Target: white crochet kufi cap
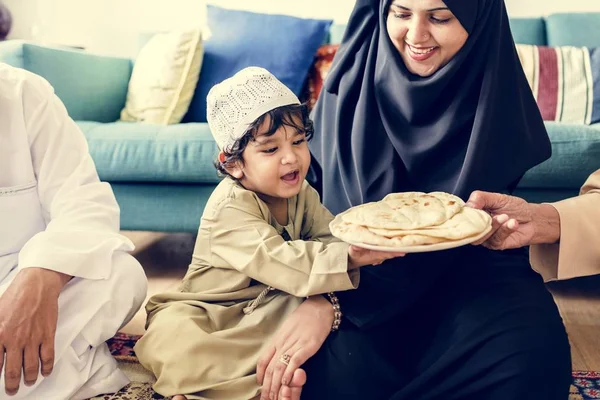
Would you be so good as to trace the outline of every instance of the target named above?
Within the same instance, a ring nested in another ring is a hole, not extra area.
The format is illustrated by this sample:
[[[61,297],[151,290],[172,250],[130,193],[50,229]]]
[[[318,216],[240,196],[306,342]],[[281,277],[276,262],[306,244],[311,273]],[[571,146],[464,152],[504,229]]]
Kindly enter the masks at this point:
[[[288,105],[301,104],[297,96],[266,69],[258,67],[247,67],[233,76],[214,86],[207,95],[207,120],[213,136],[220,150],[230,151],[233,144],[243,136],[251,123],[264,114],[276,108]]]

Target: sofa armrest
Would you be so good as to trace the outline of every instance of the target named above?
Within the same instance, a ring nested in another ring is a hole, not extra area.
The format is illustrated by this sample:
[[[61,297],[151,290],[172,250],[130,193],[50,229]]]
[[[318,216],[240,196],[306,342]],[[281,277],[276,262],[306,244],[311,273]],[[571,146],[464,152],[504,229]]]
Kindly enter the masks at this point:
[[[2,62],[18,68],[24,68],[23,57],[23,46],[25,42],[21,40],[8,40],[0,42],[0,62]]]
[[[133,65],[130,59],[98,55],[79,50],[49,47],[25,42],[22,47],[23,68],[45,78],[54,88],[55,92],[65,105],[71,117],[76,120],[103,122],[113,122],[119,119],[121,111],[125,104],[129,81],[132,71]]]

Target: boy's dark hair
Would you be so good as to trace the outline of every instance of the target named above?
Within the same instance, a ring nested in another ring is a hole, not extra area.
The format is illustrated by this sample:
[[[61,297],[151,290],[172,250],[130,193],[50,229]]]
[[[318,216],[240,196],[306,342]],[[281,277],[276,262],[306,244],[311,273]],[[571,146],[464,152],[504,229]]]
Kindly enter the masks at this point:
[[[223,150],[225,157],[224,163],[217,159],[214,164],[220,177],[228,176],[234,179],[227,171],[226,167],[239,161],[243,163],[243,153],[249,143],[255,140],[259,132],[258,131],[267,116],[270,116],[270,123],[267,131],[260,134],[266,136],[272,136],[281,126],[287,126],[299,131],[305,132],[306,140],[310,141],[314,133],[313,123],[309,116],[308,107],[306,103],[303,104],[282,106],[269,111],[258,118],[250,125],[243,136],[234,143],[230,151]],[[293,118],[300,117],[300,124]]]

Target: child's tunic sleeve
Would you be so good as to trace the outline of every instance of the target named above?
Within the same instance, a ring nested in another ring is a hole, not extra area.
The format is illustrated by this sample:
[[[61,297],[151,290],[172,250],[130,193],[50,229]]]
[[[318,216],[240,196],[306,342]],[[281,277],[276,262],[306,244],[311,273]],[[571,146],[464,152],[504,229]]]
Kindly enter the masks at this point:
[[[306,231],[308,240],[299,240],[285,241],[275,227],[267,223],[264,211],[257,204],[256,198],[249,192],[242,192],[235,198],[227,198],[210,213],[203,215],[203,228],[198,234],[205,235],[210,248],[205,252],[210,255],[210,264],[217,268],[234,268],[250,278],[295,296],[301,297],[357,288],[359,277],[358,271],[348,271],[348,244],[332,241],[327,226],[330,220],[330,214],[314,205],[307,205],[305,215],[314,219]]]
[[[327,244],[341,241],[333,236],[329,228],[329,224],[334,218],[330,211],[321,203],[320,198],[315,189],[307,185],[306,192],[306,203],[304,217],[304,222],[302,232],[302,236],[317,241]]]

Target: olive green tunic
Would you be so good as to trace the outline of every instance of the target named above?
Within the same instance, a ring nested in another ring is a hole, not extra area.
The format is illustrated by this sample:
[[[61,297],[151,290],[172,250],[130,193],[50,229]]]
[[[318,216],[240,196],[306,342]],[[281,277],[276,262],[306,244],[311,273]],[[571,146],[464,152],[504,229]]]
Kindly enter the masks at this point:
[[[334,216],[322,206],[315,190],[305,182],[299,194],[288,200],[288,224],[282,227],[271,214],[268,207],[254,192],[248,191],[231,179],[226,178],[217,187],[210,198],[203,214],[191,264],[179,291],[153,296],[147,305],[148,319],[147,332],[134,348],[141,363],[156,375],[155,391],[166,396],[185,394],[189,398],[206,399],[248,400],[260,393],[256,379],[256,365],[263,350],[284,320],[307,296],[356,288],[359,280],[358,270],[347,271],[348,245],[332,237],[327,226]]]

